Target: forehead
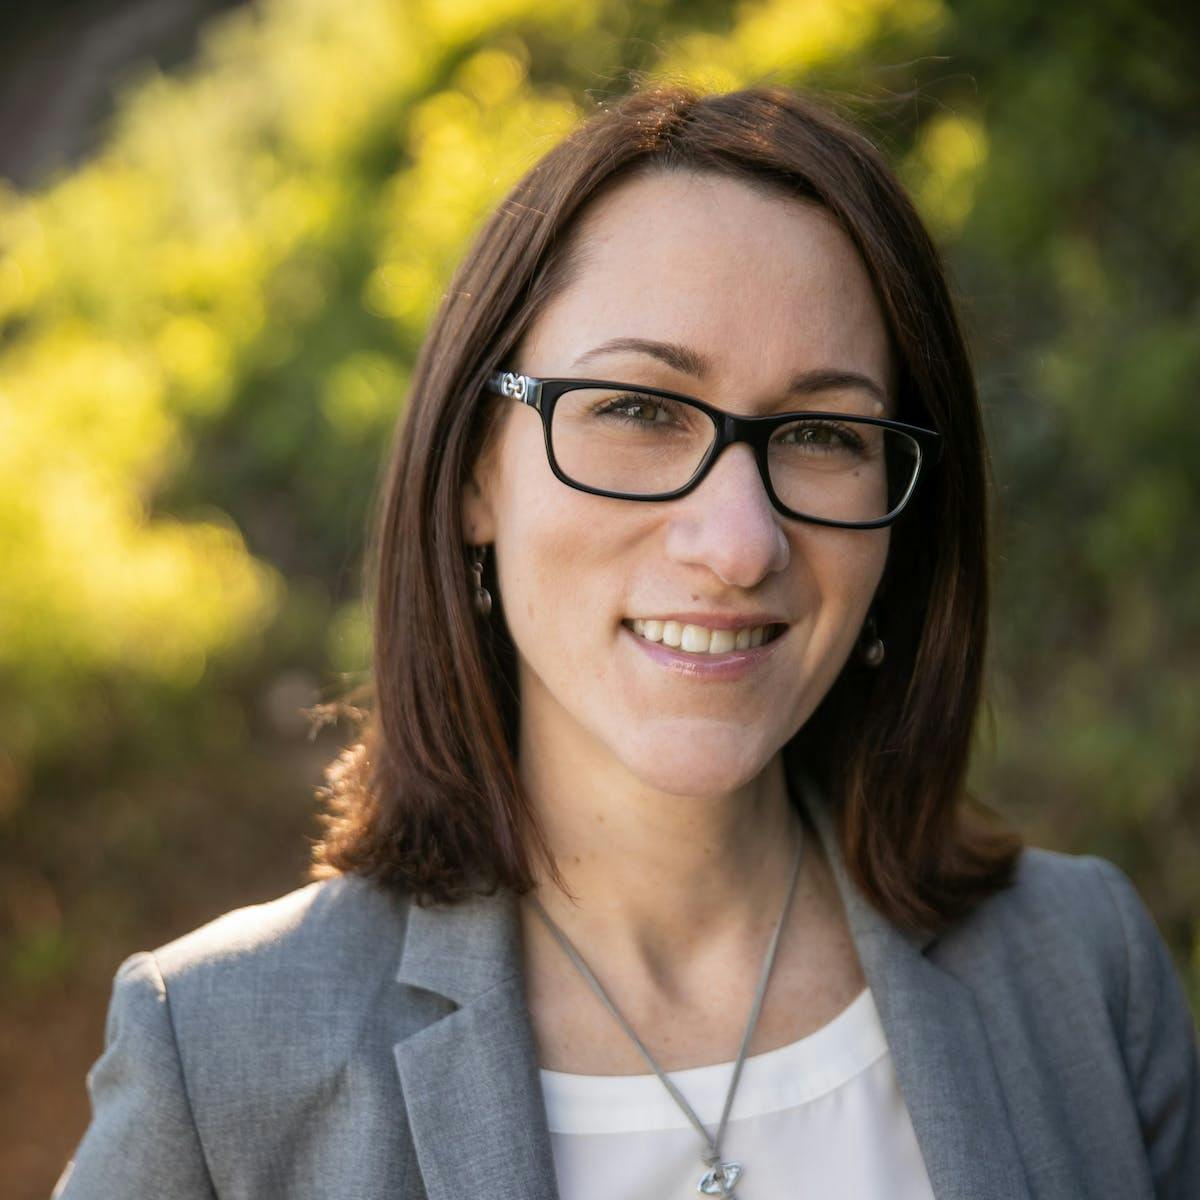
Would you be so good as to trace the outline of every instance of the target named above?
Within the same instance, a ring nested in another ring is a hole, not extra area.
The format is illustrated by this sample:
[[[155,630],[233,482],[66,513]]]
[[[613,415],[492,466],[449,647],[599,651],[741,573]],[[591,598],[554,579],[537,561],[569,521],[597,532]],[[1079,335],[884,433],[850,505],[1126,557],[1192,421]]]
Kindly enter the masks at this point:
[[[671,171],[621,181],[591,204],[575,230],[579,259],[570,282],[545,308],[524,339],[521,362],[530,373],[565,374],[578,356],[612,337],[639,337],[680,342],[697,348],[711,361],[714,385],[737,379],[770,389],[774,380],[814,366],[864,371],[887,386],[890,367],[886,327],[866,267],[852,242],[827,211],[812,203],[716,174]],[[614,357],[597,360],[591,374],[601,374],[599,367],[645,360]]]

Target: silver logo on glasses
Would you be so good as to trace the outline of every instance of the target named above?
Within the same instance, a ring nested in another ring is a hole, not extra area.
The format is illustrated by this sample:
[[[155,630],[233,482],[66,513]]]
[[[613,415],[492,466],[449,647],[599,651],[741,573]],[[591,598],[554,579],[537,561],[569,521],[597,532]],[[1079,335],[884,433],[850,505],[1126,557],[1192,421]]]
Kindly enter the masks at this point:
[[[512,372],[505,372],[501,379],[501,393],[524,402],[527,390],[527,378]]]

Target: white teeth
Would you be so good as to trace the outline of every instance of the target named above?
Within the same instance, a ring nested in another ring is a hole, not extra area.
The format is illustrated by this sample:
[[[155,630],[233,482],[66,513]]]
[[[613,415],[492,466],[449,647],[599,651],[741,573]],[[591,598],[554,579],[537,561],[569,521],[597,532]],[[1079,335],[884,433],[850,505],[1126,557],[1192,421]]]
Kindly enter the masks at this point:
[[[716,629],[668,620],[636,618],[630,622],[635,633],[651,641],[660,642],[670,647],[681,649],[686,652],[701,654],[707,653],[718,654],[734,650],[760,646],[763,642],[768,627],[761,626],[736,630]]]
[[[714,654],[726,652],[735,648],[737,634],[732,630],[713,630],[709,646],[709,652]]]

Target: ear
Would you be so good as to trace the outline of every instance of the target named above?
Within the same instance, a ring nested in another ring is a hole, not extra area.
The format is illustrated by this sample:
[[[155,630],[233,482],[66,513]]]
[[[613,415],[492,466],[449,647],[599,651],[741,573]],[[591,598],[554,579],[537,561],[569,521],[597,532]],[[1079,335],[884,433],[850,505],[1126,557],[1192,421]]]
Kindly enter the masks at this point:
[[[491,494],[492,480],[488,462],[481,456],[464,485],[461,496],[462,537],[465,544],[478,545],[494,542],[496,535],[496,524]]]

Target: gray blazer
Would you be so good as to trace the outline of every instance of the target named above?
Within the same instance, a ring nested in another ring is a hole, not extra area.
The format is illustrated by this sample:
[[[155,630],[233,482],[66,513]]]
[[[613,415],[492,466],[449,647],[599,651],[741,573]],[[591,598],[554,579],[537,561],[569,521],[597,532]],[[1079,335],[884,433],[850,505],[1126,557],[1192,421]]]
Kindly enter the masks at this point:
[[[86,1076],[94,1116],[53,1194],[63,1200],[318,1200],[555,1200],[556,1184],[532,1034],[522,988],[519,929],[513,896],[505,891],[455,907],[423,909],[356,876],[307,885],[266,903],[233,911],[155,950],[134,953],[116,970],[102,1054]],[[937,1200],[1200,1199],[1200,1057],[1194,1025],[1166,946],[1127,875],[1105,859],[1026,848],[1014,884],[939,936],[905,935],[871,908],[846,876],[826,805],[806,783],[806,802],[833,869]]]

